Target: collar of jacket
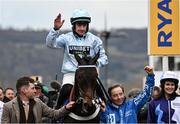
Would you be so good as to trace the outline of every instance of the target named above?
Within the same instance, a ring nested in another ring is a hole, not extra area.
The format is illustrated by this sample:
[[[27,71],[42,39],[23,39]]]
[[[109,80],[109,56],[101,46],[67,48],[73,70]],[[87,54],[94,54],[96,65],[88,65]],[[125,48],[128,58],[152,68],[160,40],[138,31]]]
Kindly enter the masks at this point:
[[[112,102],[108,101],[111,106],[115,108],[118,108],[123,105],[126,101],[126,96],[122,104],[121,105],[117,105]]]

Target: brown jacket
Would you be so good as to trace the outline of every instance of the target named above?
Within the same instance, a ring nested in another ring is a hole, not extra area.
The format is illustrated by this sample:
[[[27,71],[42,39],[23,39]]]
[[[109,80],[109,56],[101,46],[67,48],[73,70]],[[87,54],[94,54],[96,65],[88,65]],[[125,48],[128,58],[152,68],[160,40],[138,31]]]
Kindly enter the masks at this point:
[[[65,107],[63,107],[57,110],[55,110],[49,107],[40,100],[41,99],[36,98],[34,99],[36,103],[35,104],[33,108],[34,118],[35,116],[35,122],[38,123],[42,123],[42,117],[48,117],[57,119],[66,115],[70,112],[66,110]],[[13,100],[9,102],[4,104],[3,109],[2,117],[1,119],[1,123],[19,123],[19,115],[20,117],[18,102],[17,103],[17,98],[14,98]]]

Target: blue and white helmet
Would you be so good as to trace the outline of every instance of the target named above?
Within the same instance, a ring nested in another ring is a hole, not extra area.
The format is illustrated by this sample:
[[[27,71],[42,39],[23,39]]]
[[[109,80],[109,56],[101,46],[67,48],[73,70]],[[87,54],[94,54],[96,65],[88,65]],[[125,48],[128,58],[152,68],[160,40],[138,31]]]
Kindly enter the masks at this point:
[[[76,22],[85,22],[90,23],[91,22],[91,18],[88,12],[84,10],[80,9],[78,9],[74,11],[71,18],[70,17],[70,21],[72,25]]]
[[[180,83],[179,82],[179,79],[177,74],[175,72],[171,71],[165,71],[167,72],[163,72],[161,76],[160,81],[161,84],[165,82],[166,80],[170,80],[174,82],[176,84]]]

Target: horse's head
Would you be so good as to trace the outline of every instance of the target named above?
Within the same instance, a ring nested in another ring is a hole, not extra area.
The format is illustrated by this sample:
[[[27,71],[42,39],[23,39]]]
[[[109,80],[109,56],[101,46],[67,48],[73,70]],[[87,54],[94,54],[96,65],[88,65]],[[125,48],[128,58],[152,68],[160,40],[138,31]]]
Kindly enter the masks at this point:
[[[76,53],[74,53],[75,58],[77,61],[79,66],[80,65],[96,65],[97,61],[98,57],[99,59],[100,53],[100,49],[97,54],[93,57],[93,58],[89,56],[88,57],[86,53],[83,54],[82,58]]]
[[[75,57],[78,63],[78,68],[75,73],[75,89],[74,100],[76,100],[78,105],[82,108],[80,112],[82,114],[87,114],[92,112],[94,108],[93,100],[95,100],[97,95],[96,93],[97,83],[98,74],[95,64],[96,66],[96,63],[100,53],[98,52],[93,58],[91,57],[85,56],[81,58],[78,54],[75,54]]]

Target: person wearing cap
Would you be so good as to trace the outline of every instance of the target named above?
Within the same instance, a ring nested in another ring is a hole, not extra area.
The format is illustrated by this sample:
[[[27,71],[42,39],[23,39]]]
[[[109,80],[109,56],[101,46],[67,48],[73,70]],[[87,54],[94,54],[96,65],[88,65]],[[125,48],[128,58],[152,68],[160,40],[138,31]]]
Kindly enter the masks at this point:
[[[61,14],[58,15],[54,21],[54,26],[50,31],[46,38],[46,45],[51,48],[64,48],[64,55],[62,68],[61,70],[63,74],[62,89],[61,87],[60,95],[58,103],[59,107],[62,105],[63,100],[69,97],[71,89],[74,84],[74,82],[75,72],[78,66],[78,64],[74,56],[74,52],[79,54],[82,58],[84,54],[88,56],[93,57],[100,51],[100,56],[97,61],[97,65],[96,63],[97,68],[104,66],[108,63],[108,59],[104,49],[102,40],[100,38],[89,32],[89,23],[91,22],[91,18],[88,12],[84,10],[80,9],[78,9],[73,12],[71,19],[70,17],[70,21],[72,25],[72,31],[65,34],[61,34],[60,30],[63,25],[65,20],[62,20],[61,15]]]
[[[160,79],[160,86],[161,88],[160,95],[159,97],[154,99],[149,103],[148,112],[148,118],[147,122],[150,123],[180,123],[180,115],[179,117],[180,109],[180,96],[177,95],[176,90],[177,90],[179,81],[178,76],[175,72],[169,71],[165,71],[167,72],[163,72]]]
[[[38,81],[37,81],[34,83],[35,87],[35,96],[40,99],[43,103],[48,104],[49,100],[47,96],[46,96],[48,93],[48,91],[45,91],[44,88],[45,86]]]

